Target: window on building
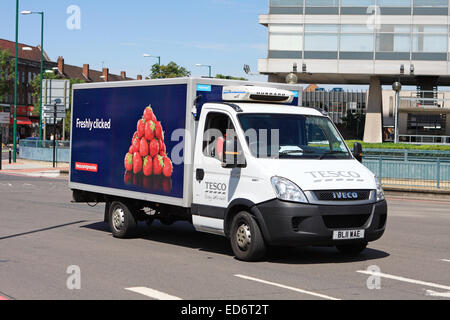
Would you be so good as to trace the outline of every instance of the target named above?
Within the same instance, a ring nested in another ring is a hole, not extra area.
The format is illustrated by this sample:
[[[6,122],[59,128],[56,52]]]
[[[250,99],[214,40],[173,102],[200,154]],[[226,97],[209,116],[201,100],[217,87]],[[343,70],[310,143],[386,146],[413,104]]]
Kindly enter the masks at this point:
[[[414,0],[414,7],[448,7],[448,0]]]
[[[331,24],[311,24],[309,25],[305,25],[305,51],[324,52],[338,52],[338,34],[339,26]]]
[[[367,7],[375,5],[375,0],[341,0],[341,6],[344,7]]]
[[[374,52],[374,35],[369,28],[365,25],[342,25],[342,30],[340,42],[340,51],[347,52]]]
[[[306,0],[306,7],[338,7],[339,5],[339,0]]]
[[[275,7],[303,7],[304,0],[270,0],[270,6]]]
[[[377,52],[410,52],[411,46],[411,37],[410,32],[411,30],[409,25],[387,25],[385,24],[380,26],[379,32],[377,35],[376,44],[376,48]]]
[[[411,7],[411,0],[378,0],[377,3],[378,6],[383,7]]]
[[[303,51],[303,26],[295,24],[271,24],[269,28],[269,51]]]

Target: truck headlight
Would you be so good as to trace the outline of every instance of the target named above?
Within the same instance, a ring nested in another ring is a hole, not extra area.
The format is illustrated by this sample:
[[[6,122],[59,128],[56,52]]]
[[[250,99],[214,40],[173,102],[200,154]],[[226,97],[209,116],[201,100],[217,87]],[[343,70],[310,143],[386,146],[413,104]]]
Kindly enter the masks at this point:
[[[287,179],[280,177],[272,177],[271,181],[278,199],[285,201],[289,201],[301,203],[309,203],[305,195],[301,189],[294,183]]]
[[[382,183],[380,179],[376,177],[377,193],[377,202],[385,200],[385,196],[384,191],[382,185]]]

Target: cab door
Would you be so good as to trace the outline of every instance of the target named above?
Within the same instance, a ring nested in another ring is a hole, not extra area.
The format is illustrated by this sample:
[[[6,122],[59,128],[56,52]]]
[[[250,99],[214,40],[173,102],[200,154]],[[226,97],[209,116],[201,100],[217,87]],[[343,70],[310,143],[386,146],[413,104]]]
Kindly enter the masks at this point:
[[[234,176],[232,169],[222,167],[224,146],[227,132],[236,129],[229,114],[223,111],[210,111],[202,115],[200,121],[201,125],[197,136],[194,165],[193,198],[193,223],[197,230],[211,233],[224,234],[224,220],[226,208],[227,208],[235,185],[237,185],[239,177]]]

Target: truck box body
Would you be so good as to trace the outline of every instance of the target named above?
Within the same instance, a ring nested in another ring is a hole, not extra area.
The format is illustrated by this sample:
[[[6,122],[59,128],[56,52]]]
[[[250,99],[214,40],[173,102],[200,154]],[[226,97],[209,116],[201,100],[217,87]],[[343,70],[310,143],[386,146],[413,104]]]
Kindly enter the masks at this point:
[[[182,78],[176,79],[86,84],[75,85],[73,89],[72,110],[70,189],[154,202],[188,208],[192,205],[193,161],[193,150],[196,126],[192,110],[195,102],[197,106],[197,113],[201,113],[201,105],[208,102],[221,102],[223,86],[253,85],[249,82],[209,79]],[[142,175],[126,172],[124,165],[125,157],[129,151],[139,120],[143,118],[143,113],[149,105],[164,131],[164,141],[168,157],[173,161],[173,172],[171,177],[146,177]],[[301,91],[299,86],[276,84],[258,84],[258,86],[276,87],[293,91],[295,96],[292,106],[299,106]]]

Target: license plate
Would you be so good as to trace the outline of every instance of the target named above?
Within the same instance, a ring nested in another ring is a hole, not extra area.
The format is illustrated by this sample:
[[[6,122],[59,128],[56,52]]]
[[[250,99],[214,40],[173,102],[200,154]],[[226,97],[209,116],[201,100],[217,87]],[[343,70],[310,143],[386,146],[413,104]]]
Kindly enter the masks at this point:
[[[344,230],[340,231],[334,231],[333,238],[333,240],[349,240],[364,239],[365,237],[365,230]]]

